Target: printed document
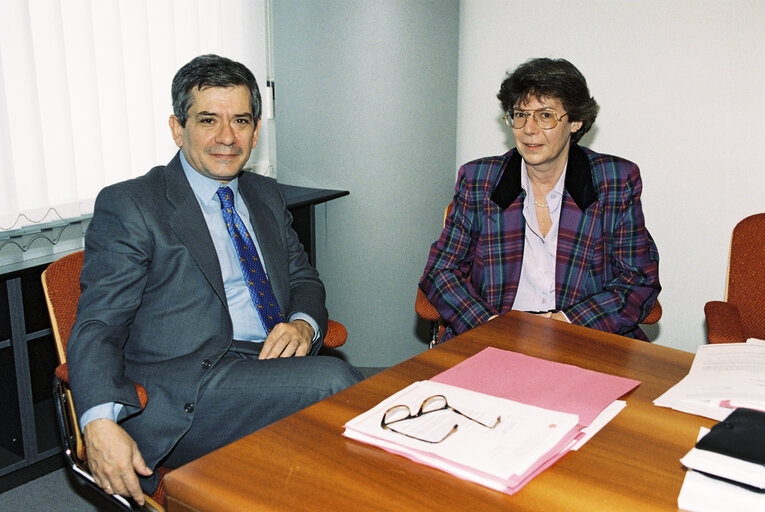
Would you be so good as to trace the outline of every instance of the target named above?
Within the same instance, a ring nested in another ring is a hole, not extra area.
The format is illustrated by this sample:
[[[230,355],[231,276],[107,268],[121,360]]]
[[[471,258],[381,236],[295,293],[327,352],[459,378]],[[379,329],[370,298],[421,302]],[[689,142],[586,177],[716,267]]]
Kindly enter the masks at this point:
[[[657,405],[711,418],[720,421],[726,418],[733,408],[742,407],[761,410],[765,410],[765,345],[755,339],[745,343],[703,345],[699,347],[688,375],[653,402]]]

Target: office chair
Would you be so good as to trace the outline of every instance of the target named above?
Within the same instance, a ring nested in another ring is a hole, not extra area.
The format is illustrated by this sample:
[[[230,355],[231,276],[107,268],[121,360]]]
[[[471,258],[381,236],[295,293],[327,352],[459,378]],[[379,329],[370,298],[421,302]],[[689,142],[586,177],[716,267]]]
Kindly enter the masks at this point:
[[[734,227],[731,240],[725,301],[708,301],[704,307],[707,330],[708,343],[721,343],[744,342],[749,338],[765,338],[765,316],[762,311],[765,306],[765,213],[760,213],[745,218]]]
[[[77,305],[81,291],[79,279],[83,263],[84,251],[79,251],[63,257],[49,265],[41,277],[56,347],[59,364],[55,371],[54,398],[65,458],[70,469],[82,480],[121,509],[127,511],[164,512],[164,477],[171,469],[163,466],[157,469],[160,479],[159,487],[151,497],[146,496],[146,504],[143,508],[120,496],[109,495],[96,485],[88,468],[85,447],[68,383],[68,368],[66,358],[66,347],[76,316]],[[323,341],[324,346],[333,348],[343,345],[347,338],[347,331],[341,323],[330,320],[327,332]],[[142,407],[146,405],[148,398],[144,388],[136,383],[136,388]]]
[[[429,301],[423,291],[418,286],[415,304],[415,310],[419,317],[430,323],[430,338],[429,347],[431,348],[436,345],[443,334],[445,327],[444,323],[440,315],[436,309]],[[652,309],[647,316],[641,323],[645,325],[653,324],[659,321],[662,315],[662,308],[657,298]],[[444,224],[453,207],[453,203],[449,202],[444,212]]]
[[[79,478],[120,509],[126,511],[164,512],[164,476],[170,469],[163,467],[157,469],[160,476],[159,486],[152,496],[145,495],[146,504],[142,507],[121,496],[108,494],[96,484],[88,467],[86,450],[68,383],[68,368],[66,358],[66,346],[75,320],[77,304],[81,293],[79,279],[83,261],[83,250],[65,256],[54,262],[43,272],[41,277],[49,313],[59,364],[55,371],[54,392],[54,399],[65,458],[69,469]],[[135,384],[142,407],[147,404],[147,395],[144,387]]]

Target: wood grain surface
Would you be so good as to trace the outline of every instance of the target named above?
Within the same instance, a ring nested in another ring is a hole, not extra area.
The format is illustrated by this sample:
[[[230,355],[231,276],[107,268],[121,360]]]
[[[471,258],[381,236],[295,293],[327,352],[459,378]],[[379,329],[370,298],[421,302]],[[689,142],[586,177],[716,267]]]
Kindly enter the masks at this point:
[[[399,511],[433,510],[450,511],[516,510],[521,511],[622,511],[677,510],[677,498],[685,472],[679,460],[694,444],[700,426],[711,426],[715,421],[651,405],[652,401],[687,374],[693,354],[517,312],[511,312],[372,377],[344,391],[178,469],[166,475],[167,511],[294,511],[305,510],[356,511],[394,510]],[[415,381],[428,379],[488,346],[640,380],[641,384],[624,398],[629,405],[578,452],[570,452],[512,497],[341,436],[344,423]]]

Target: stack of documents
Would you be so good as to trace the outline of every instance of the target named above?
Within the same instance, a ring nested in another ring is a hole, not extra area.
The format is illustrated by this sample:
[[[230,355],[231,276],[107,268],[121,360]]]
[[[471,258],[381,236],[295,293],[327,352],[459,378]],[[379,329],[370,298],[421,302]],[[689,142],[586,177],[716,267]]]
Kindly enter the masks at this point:
[[[716,425],[710,430],[702,428],[696,445],[681,461],[688,469],[678,500],[679,507],[693,512],[718,511],[765,511],[765,412],[741,408],[735,410],[724,420]]]
[[[699,347],[688,375],[653,402],[656,405],[719,420],[725,419],[734,407],[742,407],[765,410],[765,340],[750,339],[747,343],[739,343],[704,345]]]
[[[428,381],[416,382],[345,424],[344,435],[508,494],[515,493],[534,477],[572,449],[577,449],[617,414],[626,404],[615,400],[639,385],[639,381],[609,375],[493,348],[488,348]],[[422,404],[430,397],[441,395],[445,398],[448,408],[420,415]],[[392,419],[391,408],[398,414],[396,422],[383,427],[383,418]]]

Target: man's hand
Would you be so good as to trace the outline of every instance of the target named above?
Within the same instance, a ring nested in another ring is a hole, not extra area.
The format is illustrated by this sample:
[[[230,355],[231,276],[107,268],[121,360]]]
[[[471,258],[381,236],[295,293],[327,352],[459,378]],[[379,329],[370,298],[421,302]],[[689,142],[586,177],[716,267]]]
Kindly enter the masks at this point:
[[[116,423],[109,419],[98,419],[88,423],[84,429],[84,438],[87,452],[88,464],[96,482],[105,492],[133,498],[138,505],[143,505],[145,501],[136,473],[145,476],[151,475],[152,471],[145,463],[133,439]]]
[[[270,359],[280,357],[306,356],[310,351],[314,333],[313,329],[308,322],[299,319],[286,323],[280,323],[276,325],[266,339],[259,355],[259,359]]]

